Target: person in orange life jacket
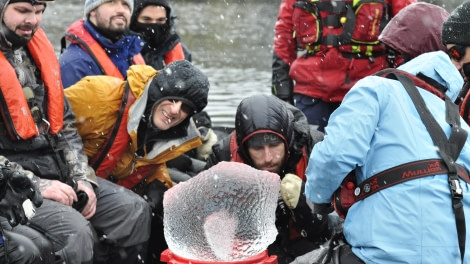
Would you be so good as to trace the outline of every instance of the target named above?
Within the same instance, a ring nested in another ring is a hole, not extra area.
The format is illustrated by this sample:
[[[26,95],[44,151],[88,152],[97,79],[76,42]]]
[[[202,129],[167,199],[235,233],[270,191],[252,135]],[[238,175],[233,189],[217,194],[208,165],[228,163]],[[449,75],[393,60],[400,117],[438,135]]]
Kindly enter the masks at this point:
[[[339,105],[347,91],[360,79],[387,67],[385,48],[378,40],[380,31],[392,17],[398,13],[402,8],[417,1],[413,0],[388,0],[363,3],[362,1],[318,1],[296,0],[282,0],[275,26],[272,69],[272,93],[282,99],[295,105],[304,112],[310,124],[318,126],[318,130],[322,131],[328,122],[329,116]]]
[[[146,63],[158,70],[162,69],[166,65],[173,61],[185,59],[191,62],[191,55],[187,49],[185,54],[185,48],[179,36],[175,31],[174,26],[174,21],[176,17],[172,16],[172,10],[168,0],[136,0],[133,13],[131,18],[130,29],[141,37],[146,43],[141,52]]]
[[[139,64],[146,64],[140,53],[145,43],[136,36],[129,34],[129,26],[134,4],[134,0],[86,0],[84,7],[84,14],[85,18],[74,22],[66,31],[62,44],[62,51],[59,59],[61,70],[63,85],[66,88],[75,83],[85,76],[94,75],[106,75],[115,76],[124,79],[126,76],[126,72],[130,65]],[[69,40],[71,44],[65,48],[65,40]]]
[[[36,211],[28,226],[40,231],[49,241],[54,252],[71,263],[103,263],[107,261],[118,263],[139,263],[138,255],[142,253],[149,236],[151,211],[145,200],[134,193],[108,181],[97,178],[93,170],[89,167],[87,158],[83,151],[83,144],[75,126],[75,117],[65,96],[61,80],[59,64],[53,47],[40,27],[44,6],[35,1],[1,0],[1,20],[2,25],[0,35],[0,90],[2,102],[0,108],[0,155],[8,159],[14,168],[25,170],[39,185],[39,189],[43,198],[43,203]]]
[[[272,95],[258,94],[243,99],[238,106],[235,119],[235,131],[220,140],[213,147],[213,151],[207,162],[207,169],[221,161],[233,161],[245,163],[257,169],[270,171],[278,174],[284,181],[276,213],[276,225],[279,233],[275,242],[268,247],[268,254],[277,255],[279,263],[288,263],[296,257],[305,253],[317,247],[318,243],[329,236],[328,219],[327,214],[313,214],[306,202],[305,196],[301,192],[303,179],[305,181],[305,171],[307,158],[313,145],[323,138],[323,133],[316,130],[308,124],[305,116],[301,111]],[[297,188],[289,188],[294,181]]]
[[[470,87],[470,37],[468,33],[465,29],[466,27],[470,26],[470,19],[466,16],[470,15],[470,2],[466,1],[453,10],[449,18],[444,23],[442,30],[442,43],[446,45],[447,51],[453,63],[459,71],[464,79],[464,85],[459,95],[460,103],[460,113],[466,122],[470,124],[470,96],[468,92]]]
[[[166,162],[202,144],[196,129],[188,130],[189,126],[196,126],[192,123],[191,116],[203,110],[207,104],[209,81],[201,71],[186,60],[180,60],[170,63],[159,72],[147,65],[134,65],[129,68],[127,81],[111,76],[88,76],[66,89],[65,94],[70,101],[74,112],[77,116],[77,128],[84,142],[86,152],[98,176],[109,179],[139,194],[146,199],[152,210],[152,223],[148,251],[148,262],[158,263],[162,251],[167,248],[163,233],[163,193],[174,185],[167,170]],[[121,101],[126,92],[131,99],[121,113]],[[107,139],[114,129],[116,125],[123,128],[112,138]],[[104,156],[101,163],[95,164],[96,156]],[[109,143],[111,147],[108,151],[103,150]],[[117,121],[119,116],[123,117],[121,121]],[[189,130],[197,132],[189,134]]]

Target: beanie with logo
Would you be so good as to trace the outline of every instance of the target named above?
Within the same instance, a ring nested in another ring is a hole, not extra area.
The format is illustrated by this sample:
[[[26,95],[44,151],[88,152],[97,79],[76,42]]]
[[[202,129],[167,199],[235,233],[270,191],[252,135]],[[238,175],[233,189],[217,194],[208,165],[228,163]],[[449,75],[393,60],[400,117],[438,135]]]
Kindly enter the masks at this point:
[[[442,43],[445,45],[450,44],[454,44],[464,46],[470,46],[470,1],[466,1],[458,6],[451,14],[448,19],[444,23],[442,29]]]
[[[113,0],[86,0],[84,7],[84,16],[87,18],[90,12],[102,4],[107,2],[111,2]],[[130,9],[130,12],[132,15],[134,6],[134,1],[132,0],[124,0],[128,5]]]

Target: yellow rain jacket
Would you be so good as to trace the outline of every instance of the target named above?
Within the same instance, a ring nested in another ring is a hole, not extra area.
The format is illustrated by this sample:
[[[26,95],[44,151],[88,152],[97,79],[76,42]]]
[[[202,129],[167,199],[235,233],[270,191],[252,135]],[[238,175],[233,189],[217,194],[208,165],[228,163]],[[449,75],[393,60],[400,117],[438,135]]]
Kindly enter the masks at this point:
[[[91,160],[107,142],[107,137],[112,130],[117,121],[127,82],[131,93],[131,97],[121,122],[124,123],[127,133],[118,133],[114,140],[110,150],[96,170],[98,176],[112,180],[118,184],[140,193],[145,185],[156,179],[160,180],[169,188],[173,186],[165,163],[202,144],[198,131],[192,119],[189,123],[187,136],[166,141],[157,141],[144,156],[137,156],[137,130],[147,102],[147,96],[150,82],[158,72],[148,65],[132,65],[127,72],[127,81],[114,77],[101,75],[97,76],[88,76],[66,89],[65,94],[69,100],[77,119],[76,124],[84,145],[84,151]],[[118,153],[117,157],[108,153]]]

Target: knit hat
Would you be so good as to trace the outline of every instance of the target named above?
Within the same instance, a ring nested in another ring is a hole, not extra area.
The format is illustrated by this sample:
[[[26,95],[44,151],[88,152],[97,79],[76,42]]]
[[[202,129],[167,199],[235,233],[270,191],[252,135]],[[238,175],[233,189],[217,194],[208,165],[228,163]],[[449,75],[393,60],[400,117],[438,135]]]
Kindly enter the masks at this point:
[[[466,1],[458,6],[451,14],[449,18],[444,22],[442,30],[442,43],[445,45],[449,44],[453,44],[465,46],[470,46],[470,1]]]
[[[33,5],[37,5],[39,4],[46,5],[46,2],[54,2],[54,0],[43,0],[40,2],[39,2],[35,0],[2,0],[0,4],[0,10],[3,10],[5,6],[9,4],[22,2],[31,3]]]
[[[102,4],[107,2],[111,2],[113,0],[86,0],[84,7],[84,16],[87,17],[88,17],[89,13],[96,8]],[[134,1],[132,0],[124,0],[128,5],[130,9],[130,12],[132,15],[134,6]]]
[[[189,115],[199,112],[203,110],[207,104],[209,88],[209,82],[207,77],[197,68],[190,62],[185,60],[178,60],[169,64],[160,71],[157,74],[150,84],[149,92],[148,105],[152,103],[152,107],[164,100],[180,100],[195,111]]]

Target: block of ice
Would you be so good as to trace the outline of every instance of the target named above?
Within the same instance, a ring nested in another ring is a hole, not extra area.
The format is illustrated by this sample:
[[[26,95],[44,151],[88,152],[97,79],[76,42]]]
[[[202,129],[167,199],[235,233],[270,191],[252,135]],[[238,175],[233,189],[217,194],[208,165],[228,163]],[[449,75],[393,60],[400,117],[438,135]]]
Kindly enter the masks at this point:
[[[257,255],[266,249],[276,239],[277,231],[275,224],[275,211],[280,188],[280,179],[278,175],[270,172],[257,170],[242,163],[230,162],[222,162],[209,169],[200,173],[189,180],[178,184],[167,191],[164,196],[164,234],[170,250],[176,255],[189,259],[211,262],[222,261],[223,262],[238,261]]]

